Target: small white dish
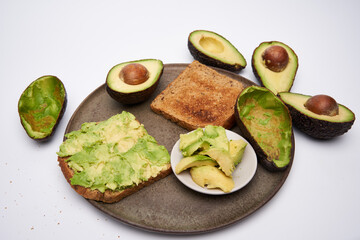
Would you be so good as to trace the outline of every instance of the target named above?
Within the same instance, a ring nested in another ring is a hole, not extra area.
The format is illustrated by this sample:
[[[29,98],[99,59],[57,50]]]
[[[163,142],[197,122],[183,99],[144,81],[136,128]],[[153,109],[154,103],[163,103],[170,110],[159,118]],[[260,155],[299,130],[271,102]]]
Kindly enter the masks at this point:
[[[226,135],[229,140],[237,140],[241,139],[248,143],[245,150],[242,160],[236,167],[232,175],[235,185],[231,192],[226,193],[219,189],[211,189],[203,188],[196,184],[192,179],[190,174],[189,169],[184,171],[179,174],[175,174],[175,167],[183,157],[183,156],[179,148],[180,138],[175,144],[171,152],[171,166],[174,173],[177,178],[186,186],[194,190],[205,194],[216,195],[220,195],[232,193],[242,188],[248,184],[256,173],[257,165],[257,157],[255,152],[251,144],[238,134],[229,130],[226,130]]]

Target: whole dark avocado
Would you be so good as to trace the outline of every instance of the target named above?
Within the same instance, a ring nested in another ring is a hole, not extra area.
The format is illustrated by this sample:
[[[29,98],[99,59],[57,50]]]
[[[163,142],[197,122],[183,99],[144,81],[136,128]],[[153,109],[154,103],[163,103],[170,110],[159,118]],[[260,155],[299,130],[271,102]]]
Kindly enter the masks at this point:
[[[240,93],[235,105],[235,113],[236,121],[242,134],[251,144],[253,146],[258,158],[258,160],[268,171],[280,171],[285,170],[290,164],[291,166],[294,157],[295,145],[291,116],[288,109],[282,101],[269,90],[263,87],[255,86],[249,86]]]
[[[269,42],[262,42],[254,51],[252,57],[252,68],[254,73],[256,77],[262,85],[270,90],[275,94],[282,92],[286,92],[290,91],[294,81],[297,72],[298,66],[298,58],[294,51],[287,45],[281,42],[277,41],[271,41]]]
[[[190,33],[188,39],[188,48],[192,56],[197,60],[202,63],[206,65],[225,69],[234,72],[238,72],[244,68],[245,68],[247,64],[245,59],[241,53],[226,39],[222,36],[216,33],[210,31],[204,30],[197,30]]]
[[[148,99],[155,90],[158,84],[163,72],[163,63],[161,60],[153,59],[144,59],[140,60],[132,61],[118,64],[111,68],[107,75],[106,82],[106,89],[108,93],[112,98],[121,103],[126,104],[134,104],[142,102]]]
[[[21,123],[29,137],[38,141],[44,141],[49,139],[55,131],[66,109],[67,103],[67,94],[63,83],[55,76],[46,75],[39,78],[32,82],[23,92],[18,102],[18,111]]]
[[[332,97],[323,94],[312,96],[295,93],[284,92],[278,94],[280,97],[288,107],[292,117],[294,126],[308,135],[315,138],[322,139],[330,139],[344,134],[351,128],[355,120],[355,115],[351,110],[335,101]]]

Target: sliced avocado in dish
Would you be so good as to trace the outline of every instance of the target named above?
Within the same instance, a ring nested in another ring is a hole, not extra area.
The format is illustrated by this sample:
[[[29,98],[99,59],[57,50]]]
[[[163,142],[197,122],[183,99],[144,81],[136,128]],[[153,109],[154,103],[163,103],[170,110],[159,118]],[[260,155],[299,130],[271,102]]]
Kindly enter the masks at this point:
[[[259,161],[265,168],[271,171],[276,171],[285,170],[290,163],[291,165],[294,155],[295,144],[291,117],[288,109],[284,103],[267,88],[256,86],[250,86],[242,91],[237,100],[235,106],[235,114],[236,120],[242,134],[250,143],[253,146]]]
[[[275,94],[282,92],[289,92],[294,82],[298,67],[298,58],[294,51],[287,45],[281,42],[277,41],[271,41],[269,42],[263,42],[254,50],[252,58],[252,68],[256,78],[260,81],[261,85],[269,89]]]
[[[39,78],[32,82],[23,92],[18,102],[18,112],[20,117],[21,123],[29,137],[38,141],[43,141],[49,139],[53,134],[66,109],[67,101],[67,96],[65,88],[62,82],[55,76],[46,75]]]
[[[225,69],[230,71],[237,72],[245,68],[247,64],[245,59],[241,53],[226,39],[222,36],[216,33],[210,31],[204,30],[197,30],[190,33],[188,39],[188,48],[191,54],[195,59],[204,64],[207,65]]]
[[[142,102],[148,99],[155,90],[158,84],[163,72],[163,63],[161,60],[153,59],[143,59],[139,60],[121,63],[111,68],[107,76],[106,81],[106,89],[108,93],[112,98],[121,103],[126,104],[134,104]]]
[[[279,97],[283,100],[289,109],[292,117],[293,123],[297,128],[312,137],[322,139],[328,139],[339,136],[347,132],[352,126],[355,120],[355,114],[348,108],[338,103],[333,99],[326,95],[318,95],[312,96],[295,93],[282,92],[284,93],[279,93]]]

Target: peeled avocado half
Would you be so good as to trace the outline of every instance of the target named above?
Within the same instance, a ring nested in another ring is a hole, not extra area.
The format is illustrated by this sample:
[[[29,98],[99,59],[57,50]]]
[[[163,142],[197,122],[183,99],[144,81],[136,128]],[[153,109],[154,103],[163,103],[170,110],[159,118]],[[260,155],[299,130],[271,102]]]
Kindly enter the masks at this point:
[[[210,31],[202,30],[197,30],[190,33],[188,39],[188,48],[193,57],[200,62],[206,65],[222,68],[230,71],[237,72],[245,68],[247,64],[245,59],[241,53],[226,39],[220,35],[216,33]]]
[[[294,125],[300,130],[312,137],[322,139],[329,139],[343,134],[347,132],[352,126],[355,120],[355,115],[350,109],[338,103],[338,112],[332,115],[318,114],[310,110],[305,106],[307,102],[311,97],[311,96],[295,93],[289,93],[285,92],[283,93],[279,93],[279,97],[283,100],[288,107],[292,117]]]
[[[257,86],[250,86],[240,93],[235,106],[235,115],[237,123],[243,135],[251,144],[254,148],[258,157],[259,162],[267,169],[271,171],[277,171],[286,169],[289,164],[291,164],[294,156],[294,149],[295,145],[292,127],[292,122],[289,111],[283,102],[270,91],[265,88]]]
[[[48,75],[39,78],[32,82],[25,90],[22,94],[18,102],[18,112],[20,117],[21,123],[29,137],[38,141],[48,140],[53,134],[66,109],[67,101],[67,96],[65,88],[62,82],[57,77]]]
[[[281,42],[275,41],[269,42],[263,42],[254,50],[252,58],[252,68],[254,73],[256,77],[261,83],[261,85],[269,89],[275,94],[279,92],[288,92],[291,88],[293,84],[298,67],[298,58],[294,51],[290,47],[285,44]]]
[[[148,99],[155,90],[159,82],[159,80],[163,72],[163,63],[161,60],[153,59],[144,59],[141,60],[126,62],[117,65],[111,68],[107,76],[106,81],[106,89],[108,93],[112,98],[121,103],[126,104],[133,104],[142,102]]]

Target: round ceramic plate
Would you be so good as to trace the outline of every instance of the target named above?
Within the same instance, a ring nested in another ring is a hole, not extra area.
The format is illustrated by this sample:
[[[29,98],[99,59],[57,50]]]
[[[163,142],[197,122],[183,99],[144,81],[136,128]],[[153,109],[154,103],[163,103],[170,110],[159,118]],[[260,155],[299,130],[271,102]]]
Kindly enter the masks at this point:
[[[182,172],[178,174],[175,173],[175,168],[180,161],[183,157],[183,156],[179,148],[180,139],[176,142],[171,152],[171,166],[173,171],[175,175],[183,184],[191,189],[204,194],[215,195],[220,195],[232,193],[238,191],[249,183],[255,174],[257,167],[257,157],[255,152],[252,146],[242,137],[238,134],[230,130],[226,130],[226,135],[229,140],[243,140],[247,143],[242,160],[236,167],[232,175],[235,184],[233,189],[228,193],[226,193],[220,189],[212,189],[204,188],[196,184],[192,179],[189,171],[187,170]]]
[[[285,181],[291,168],[291,163],[284,172],[269,172],[259,165],[253,178],[245,187],[231,194],[221,195],[207,195],[192,190],[185,186],[172,174],[161,180],[113,204],[108,204],[89,200],[90,204],[121,222],[137,228],[157,232],[172,234],[196,234],[218,230],[238,222],[256,211],[267,203],[278,191]],[[162,77],[154,94],[146,101],[140,104],[132,105],[122,105],[111,98],[106,91],[104,83],[86,97],[73,114],[67,126],[65,133],[80,129],[82,122],[95,122],[105,120],[114,115],[123,111],[131,112],[144,125],[148,132],[153,137],[170,152],[180,135],[189,132],[174,123],[155,113],[150,108],[150,102],[189,65],[187,64],[165,64]],[[219,72],[243,83],[245,87],[256,84],[238,75],[221,69],[215,69]],[[230,131],[240,134],[240,129],[235,125]],[[72,194],[77,194],[74,190]]]

